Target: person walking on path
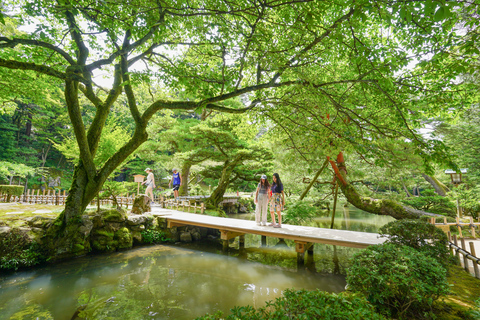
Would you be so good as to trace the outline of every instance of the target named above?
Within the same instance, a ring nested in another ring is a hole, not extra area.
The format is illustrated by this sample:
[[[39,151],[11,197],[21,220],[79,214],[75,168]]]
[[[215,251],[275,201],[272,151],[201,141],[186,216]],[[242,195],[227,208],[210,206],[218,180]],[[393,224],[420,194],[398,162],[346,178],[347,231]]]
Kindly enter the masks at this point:
[[[262,175],[259,183],[256,190],[255,201],[256,206],[255,215],[255,221],[258,226],[262,225],[265,226],[267,225],[267,212],[268,202],[270,198],[269,194],[270,186],[266,175]]]
[[[283,189],[283,185],[279,176],[278,173],[273,173],[273,182],[271,188],[272,196],[270,200],[270,210],[272,221],[272,223],[268,226],[272,226],[276,228],[281,228],[282,219],[281,215],[281,211],[285,204],[285,198]],[[276,224],[275,219],[275,213],[273,212],[277,212],[278,218],[278,224]]]
[[[179,188],[182,183],[182,179],[180,173],[175,168],[171,171],[173,172],[172,177],[169,183],[169,186],[173,185],[171,184],[173,183],[174,198],[177,199],[179,195]]]
[[[153,189],[155,188],[155,181],[154,177],[153,170],[149,168],[146,168],[145,171],[146,172],[148,173],[147,178],[142,184],[147,186],[145,193],[145,195],[150,197],[151,201],[151,204],[155,204],[154,203]]]

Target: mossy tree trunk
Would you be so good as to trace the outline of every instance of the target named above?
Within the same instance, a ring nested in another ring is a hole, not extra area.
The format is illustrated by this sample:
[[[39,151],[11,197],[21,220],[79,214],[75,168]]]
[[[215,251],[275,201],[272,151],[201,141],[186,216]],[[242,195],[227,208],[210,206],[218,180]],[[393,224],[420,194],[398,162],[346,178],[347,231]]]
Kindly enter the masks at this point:
[[[425,216],[438,216],[438,215],[411,208],[392,200],[375,199],[373,198],[361,196],[357,191],[353,185],[348,182],[347,177],[347,170],[345,161],[342,152],[340,152],[337,157],[336,161],[330,160],[329,161],[334,171],[340,187],[348,202],[360,209],[374,214],[391,216],[396,219],[416,219]]]
[[[188,196],[188,183],[190,171],[192,164],[191,162],[187,161],[185,161],[182,166],[180,173],[181,173],[182,183],[179,189],[179,195],[182,196]]]
[[[432,185],[438,195],[442,196],[446,196],[446,193],[450,191],[449,188],[437,179],[435,177],[427,175],[422,173],[423,178]]]
[[[230,183],[237,178],[236,174],[232,179],[231,177],[236,165],[240,161],[235,161],[231,162],[227,161],[224,166],[222,172],[219,182],[217,186],[214,190],[209,198],[207,199],[206,204],[207,208],[217,208],[218,204],[223,201],[223,197]]]

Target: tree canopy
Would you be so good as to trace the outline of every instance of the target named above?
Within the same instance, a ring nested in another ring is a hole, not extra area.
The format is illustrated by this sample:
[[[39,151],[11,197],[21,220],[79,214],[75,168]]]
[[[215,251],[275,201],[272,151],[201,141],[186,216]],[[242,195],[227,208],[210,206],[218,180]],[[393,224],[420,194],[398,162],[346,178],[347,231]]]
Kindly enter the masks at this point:
[[[103,1],[38,0],[21,1],[8,0],[3,4],[0,25],[0,81],[15,79],[17,85],[0,86],[0,97],[4,103],[17,96],[39,101],[61,87],[69,120],[80,153],[64,216],[65,222],[81,214],[109,176],[149,137],[148,122],[164,110],[190,111],[207,116],[212,113],[249,113],[253,124],[267,127],[269,137],[294,150],[297,157],[306,163],[324,162],[325,156],[332,160],[343,153],[385,166],[400,161],[407,161],[411,154],[421,157],[427,172],[432,161],[445,161],[446,148],[440,140],[427,139],[419,133],[426,120],[447,117],[452,110],[471,104],[478,86],[461,76],[478,70],[473,65],[479,51],[475,44],[479,24],[474,20],[476,6],[467,2],[435,0],[410,1],[359,0],[293,0],[235,1],[209,0],[196,1],[142,0]],[[111,118],[131,123],[126,141],[101,163],[95,161],[106,125]],[[112,84],[107,88],[96,79],[102,73],[107,75]],[[111,110],[121,110],[122,118]],[[344,175],[337,174],[337,179],[344,180]],[[30,86],[32,80],[41,87]]]

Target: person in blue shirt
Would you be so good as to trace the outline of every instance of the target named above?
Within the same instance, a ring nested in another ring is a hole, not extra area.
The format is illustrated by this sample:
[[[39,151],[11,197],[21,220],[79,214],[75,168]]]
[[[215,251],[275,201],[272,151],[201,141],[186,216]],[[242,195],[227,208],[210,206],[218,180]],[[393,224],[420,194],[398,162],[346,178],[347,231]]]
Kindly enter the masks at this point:
[[[276,228],[281,228],[282,220],[281,211],[285,204],[285,198],[283,189],[283,185],[279,176],[278,173],[273,173],[273,182],[270,189],[272,194],[270,201],[270,210],[272,221],[272,223],[268,225]],[[276,224],[275,219],[275,211],[278,216],[278,224]]]
[[[182,183],[182,181],[181,174],[175,168],[171,171],[173,172],[172,177],[169,183],[169,186],[173,185],[171,184],[173,183],[174,198],[177,199],[179,195],[179,188]]]

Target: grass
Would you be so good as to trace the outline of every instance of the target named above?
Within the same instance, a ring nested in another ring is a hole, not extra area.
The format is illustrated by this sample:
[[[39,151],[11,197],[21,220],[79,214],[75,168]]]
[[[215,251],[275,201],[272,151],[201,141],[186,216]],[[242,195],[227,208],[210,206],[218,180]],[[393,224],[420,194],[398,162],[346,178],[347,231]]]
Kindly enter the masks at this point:
[[[57,217],[59,213],[61,213],[64,208],[63,206],[59,206],[43,204],[27,204],[5,203],[0,203],[0,225],[4,225],[12,227],[19,227],[25,224],[25,219],[28,218],[38,216],[53,218]],[[50,212],[38,213],[33,213],[39,210],[51,211]]]

